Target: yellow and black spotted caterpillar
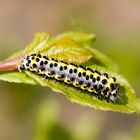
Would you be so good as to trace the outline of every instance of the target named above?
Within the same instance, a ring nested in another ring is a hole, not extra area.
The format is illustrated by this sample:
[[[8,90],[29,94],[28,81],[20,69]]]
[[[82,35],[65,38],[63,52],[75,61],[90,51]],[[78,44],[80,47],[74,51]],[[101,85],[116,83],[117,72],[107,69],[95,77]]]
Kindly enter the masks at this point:
[[[40,54],[30,54],[23,60],[19,67],[19,70],[22,71],[27,70],[43,76],[45,80],[46,79],[54,79],[58,81],[60,81],[72,86],[80,89],[84,91],[86,91],[92,95],[93,95],[102,100],[103,99],[104,99],[109,102],[113,102],[113,104],[118,96],[119,90],[117,82],[115,77],[111,77],[106,73],[102,74],[98,71],[94,71],[89,68],[86,68],[81,66],[77,66],[73,64],[68,64],[64,62],[59,62],[53,59],[50,59],[45,56],[41,56]]]

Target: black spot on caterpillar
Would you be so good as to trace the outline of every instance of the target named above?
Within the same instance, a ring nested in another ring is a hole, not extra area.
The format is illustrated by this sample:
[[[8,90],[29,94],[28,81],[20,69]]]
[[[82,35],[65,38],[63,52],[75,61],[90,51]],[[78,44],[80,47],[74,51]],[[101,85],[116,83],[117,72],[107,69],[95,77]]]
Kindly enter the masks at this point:
[[[111,77],[106,73],[101,74],[100,72],[96,70],[94,72],[92,69],[83,67],[84,66],[77,66],[73,64],[68,64],[64,62],[59,62],[53,59],[50,59],[45,56],[41,56],[40,54],[30,54],[23,60],[19,67],[19,71],[23,71],[27,70],[43,76],[45,80],[46,79],[53,79],[57,81],[62,82],[68,85],[70,85],[83,91],[90,93],[90,94],[95,96],[99,99],[101,100],[104,99],[109,102],[115,102],[118,95],[119,90],[117,82],[115,77]]]

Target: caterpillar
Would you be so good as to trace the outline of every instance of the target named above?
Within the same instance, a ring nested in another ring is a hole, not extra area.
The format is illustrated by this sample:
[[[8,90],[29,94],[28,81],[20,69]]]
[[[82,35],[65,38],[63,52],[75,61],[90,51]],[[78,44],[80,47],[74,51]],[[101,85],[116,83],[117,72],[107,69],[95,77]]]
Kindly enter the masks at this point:
[[[110,76],[106,73],[101,73],[98,71],[97,70],[93,71],[92,69],[81,66],[78,66],[74,64],[68,64],[62,61],[59,62],[59,61],[52,59],[49,58],[40,54],[30,54],[24,58],[18,68],[21,72],[26,70],[29,71],[33,72],[40,75],[44,77],[44,79],[53,79],[64,83],[68,85],[70,85],[83,91],[86,92],[86,91],[92,95],[96,96],[97,98],[101,100],[103,99],[107,101],[108,102],[112,102],[113,104],[116,100],[118,96],[119,90],[117,82],[115,77],[112,77]]]

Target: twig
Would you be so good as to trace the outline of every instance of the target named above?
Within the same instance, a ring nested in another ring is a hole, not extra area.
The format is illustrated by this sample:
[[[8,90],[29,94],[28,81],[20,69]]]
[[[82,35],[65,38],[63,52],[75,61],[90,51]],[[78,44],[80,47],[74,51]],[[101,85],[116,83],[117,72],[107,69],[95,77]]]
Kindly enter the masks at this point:
[[[17,57],[6,61],[0,62],[0,70],[16,70],[19,62],[23,59],[23,56],[19,56]]]

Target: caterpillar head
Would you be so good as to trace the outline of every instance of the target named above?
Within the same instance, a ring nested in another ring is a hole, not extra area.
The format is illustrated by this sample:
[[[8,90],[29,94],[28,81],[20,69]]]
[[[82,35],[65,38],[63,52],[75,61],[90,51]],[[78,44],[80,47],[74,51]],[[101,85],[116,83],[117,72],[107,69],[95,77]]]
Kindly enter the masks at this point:
[[[21,70],[21,72],[25,70],[29,70],[30,69],[33,62],[35,58],[36,54],[33,54],[26,56],[22,61],[19,67],[18,68],[20,72]]]

